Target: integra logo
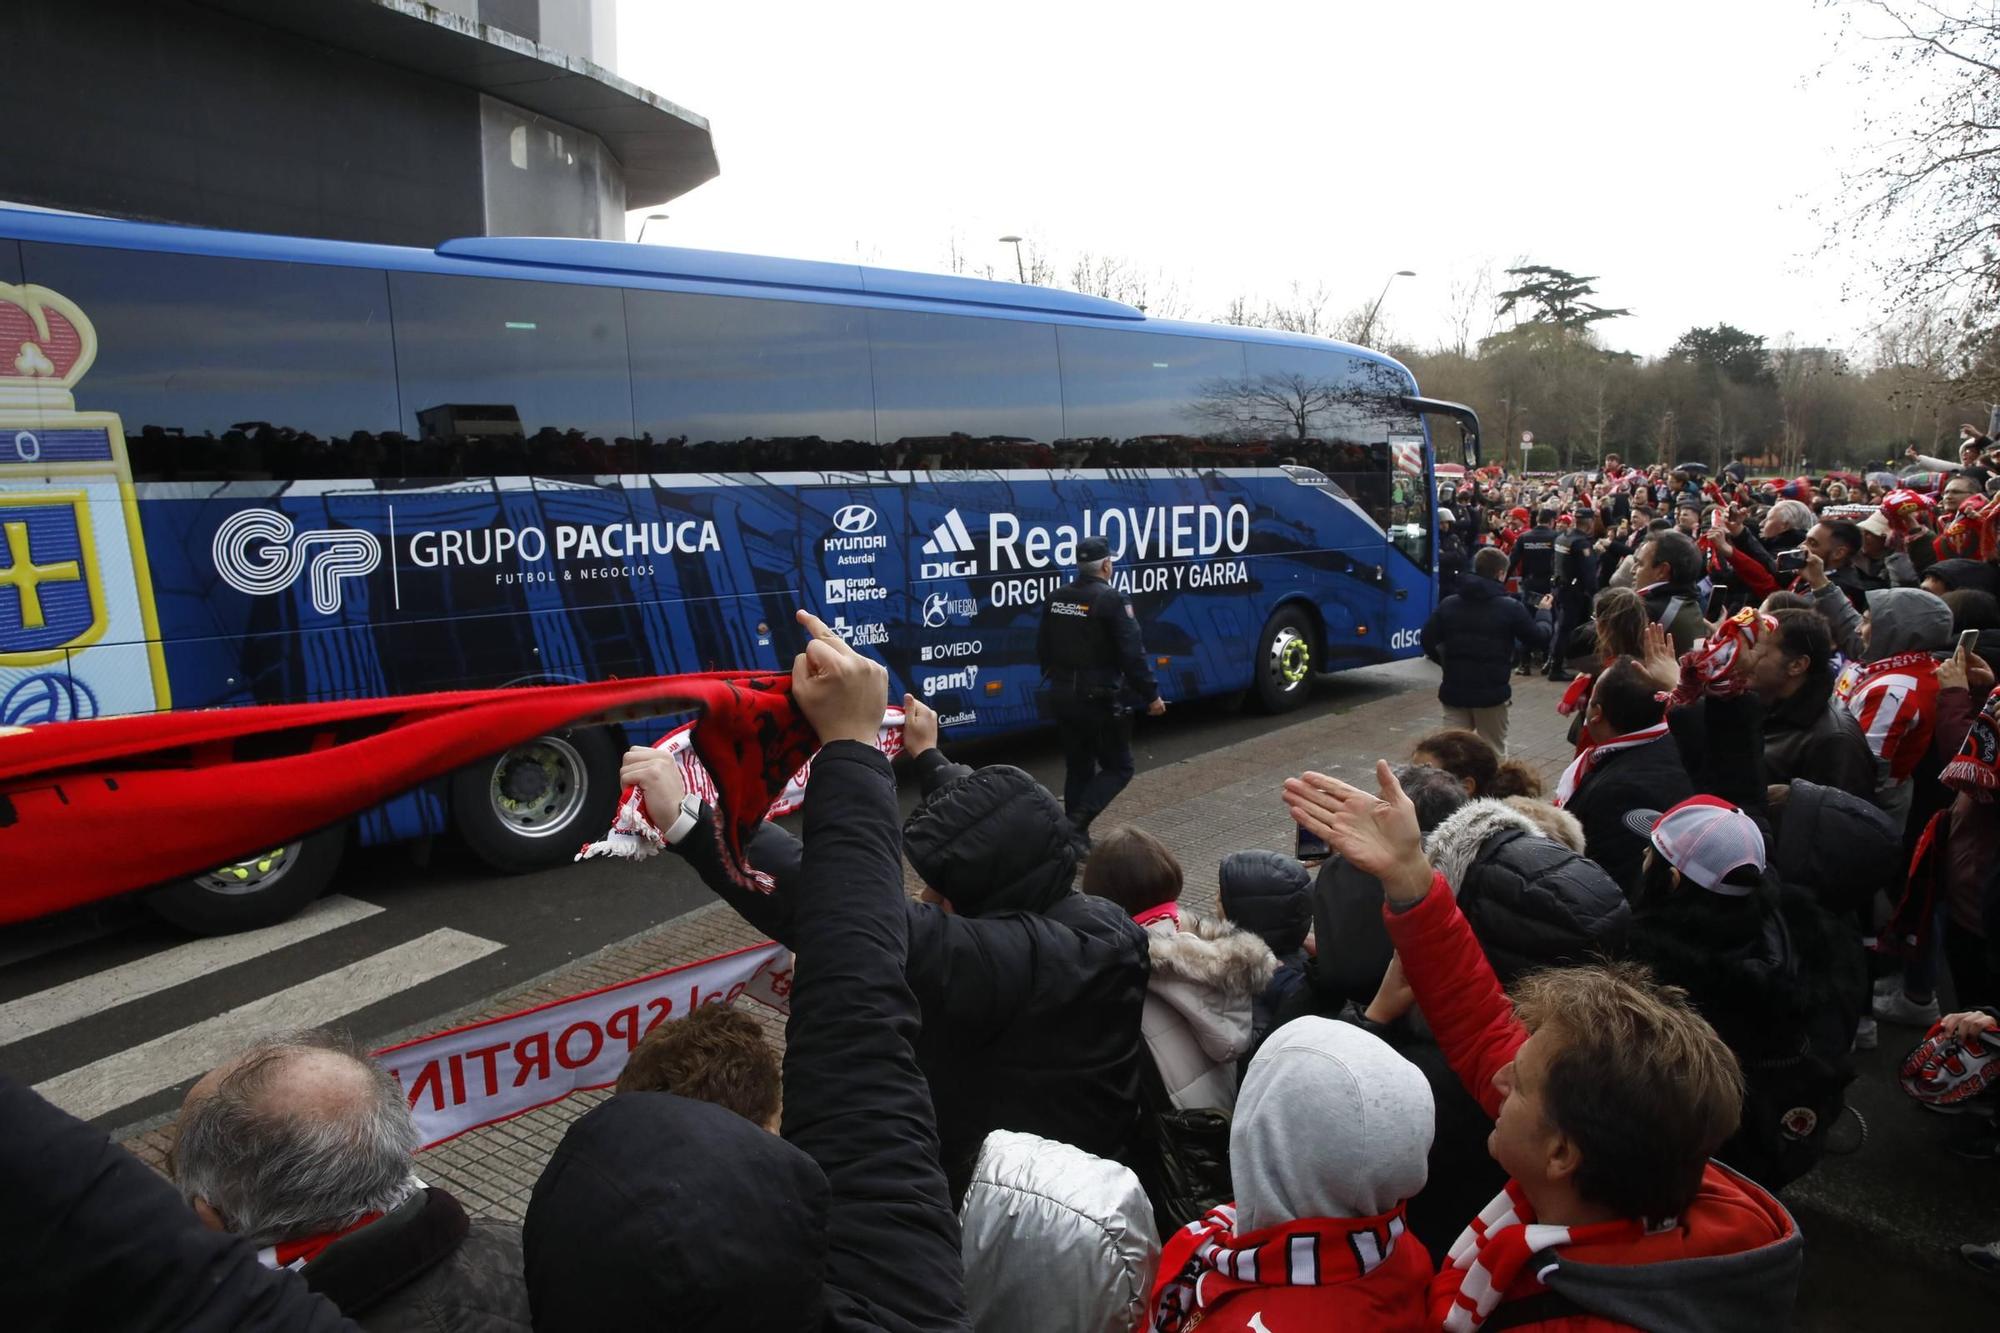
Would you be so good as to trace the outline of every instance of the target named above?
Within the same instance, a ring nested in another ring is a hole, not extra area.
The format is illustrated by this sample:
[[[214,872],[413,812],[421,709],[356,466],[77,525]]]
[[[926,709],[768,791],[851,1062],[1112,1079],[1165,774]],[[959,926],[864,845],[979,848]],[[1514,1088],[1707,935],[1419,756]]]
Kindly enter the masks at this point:
[[[927,596],[923,607],[922,618],[925,626],[933,629],[945,627],[955,616],[969,619],[977,613],[977,601],[971,598],[953,598],[941,593],[934,593]]]
[[[959,511],[955,508],[948,512],[944,520],[935,527],[931,538],[922,545],[921,552],[929,556],[948,556],[970,555],[974,550],[974,541]],[[976,561],[969,559],[943,559],[920,563],[920,577],[926,579],[970,576],[977,572]]]
[[[974,690],[979,670],[978,665],[969,665],[961,670],[927,676],[922,681],[922,692],[927,695],[935,695],[943,691],[960,690]]]

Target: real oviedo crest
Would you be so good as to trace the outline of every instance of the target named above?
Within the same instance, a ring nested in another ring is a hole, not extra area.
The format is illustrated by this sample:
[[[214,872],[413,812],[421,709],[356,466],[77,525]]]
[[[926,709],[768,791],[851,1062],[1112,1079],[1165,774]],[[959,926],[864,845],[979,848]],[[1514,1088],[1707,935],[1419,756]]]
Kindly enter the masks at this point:
[[[96,357],[96,335],[86,315],[67,298],[40,286],[0,284],[0,725],[29,725],[167,708],[171,703],[147,560],[121,425],[115,413],[78,412],[73,391]]]

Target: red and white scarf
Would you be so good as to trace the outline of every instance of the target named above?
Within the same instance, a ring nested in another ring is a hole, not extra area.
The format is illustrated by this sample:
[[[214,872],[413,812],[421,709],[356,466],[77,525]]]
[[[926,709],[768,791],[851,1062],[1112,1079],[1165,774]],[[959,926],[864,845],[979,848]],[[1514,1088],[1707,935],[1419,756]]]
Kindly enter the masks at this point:
[[[1403,1205],[1384,1215],[1357,1219],[1297,1219],[1238,1236],[1234,1234],[1236,1212],[1234,1203],[1218,1206],[1168,1239],[1162,1254],[1161,1276],[1154,1293],[1153,1333],[1182,1333],[1197,1326],[1209,1310],[1233,1293],[1263,1287],[1324,1287],[1365,1278],[1390,1257],[1405,1230]]]
[[[368,1212],[345,1228],[290,1240],[260,1248],[257,1253],[258,1262],[266,1268],[299,1271],[318,1258],[322,1252],[335,1242],[378,1220],[384,1215],[380,1212]]]
[[[1887,766],[1892,782],[1909,778],[1930,746],[1936,722],[1937,662],[1928,652],[1916,651],[1897,654],[1868,664],[1850,664],[1836,681],[1835,698],[1857,721],[1872,753]]]
[[[1566,1245],[1638,1240],[1647,1233],[1644,1224],[1636,1220],[1617,1220],[1574,1227],[1536,1223],[1532,1207],[1517,1183],[1510,1179],[1501,1193],[1467,1226],[1453,1245],[1431,1289],[1431,1321],[1447,1333],[1474,1333],[1517,1284],[1530,1258]],[[1547,1289],[1539,1274],[1531,1282],[1531,1292]],[[1551,1263],[1540,1271],[1543,1275],[1557,1266]]]
[[[1562,809],[1598,763],[1607,755],[1648,744],[1667,734],[1669,725],[1664,721],[1631,733],[1613,737],[1600,743],[1586,745],[1565,769],[1559,780],[1552,803]]]

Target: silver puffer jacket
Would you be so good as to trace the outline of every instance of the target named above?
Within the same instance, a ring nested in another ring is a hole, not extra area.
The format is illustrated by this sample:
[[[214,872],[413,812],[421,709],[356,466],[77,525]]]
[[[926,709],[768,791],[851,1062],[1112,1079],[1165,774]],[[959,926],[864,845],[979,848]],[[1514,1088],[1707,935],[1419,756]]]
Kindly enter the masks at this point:
[[[1143,1324],[1160,1251],[1152,1211],[1138,1178],[1128,1169],[1065,1144],[1000,1129],[985,1139],[961,1213],[967,1306],[977,1333],[1132,1333]]]

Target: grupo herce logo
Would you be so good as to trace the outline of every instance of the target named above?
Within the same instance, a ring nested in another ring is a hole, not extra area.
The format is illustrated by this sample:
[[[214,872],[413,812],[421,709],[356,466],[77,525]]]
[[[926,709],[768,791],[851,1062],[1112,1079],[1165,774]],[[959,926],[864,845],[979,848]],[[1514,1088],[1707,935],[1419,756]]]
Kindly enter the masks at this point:
[[[877,513],[871,506],[860,504],[848,504],[837,509],[831,517],[836,530],[849,535],[861,535],[872,531],[877,525]]]
[[[235,512],[217,528],[211,550],[218,573],[231,587],[250,595],[268,595],[286,590],[304,573],[308,577],[313,608],[323,614],[336,614],[341,608],[341,580],[373,573],[381,561],[381,546],[374,534],[358,529],[316,529],[296,533],[291,518],[271,509],[253,508]]]

